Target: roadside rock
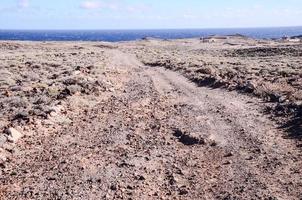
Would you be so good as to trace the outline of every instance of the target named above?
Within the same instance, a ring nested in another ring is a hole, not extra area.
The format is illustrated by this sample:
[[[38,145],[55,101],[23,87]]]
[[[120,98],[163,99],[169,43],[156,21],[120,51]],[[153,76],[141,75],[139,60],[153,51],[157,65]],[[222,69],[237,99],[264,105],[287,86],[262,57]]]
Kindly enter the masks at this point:
[[[3,134],[1,134],[0,137],[0,147],[4,146],[2,145],[5,144],[7,141],[7,136]]]
[[[6,131],[9,136],[8,137],[8,141],[15,143],[24,135],[18,131],[14,128],[8,128],[10,129],[6,129],[8,130]]]
[[[68,89],[69,93],[73,95],[74,94],[81,92],[81,87],[78,85],[71,85],[67,86],[67,91]]]
[[[0,168],[4,168],[5,166],[5,162],[7,161],[7,157],[6,153],[4,149],[0,148]]]

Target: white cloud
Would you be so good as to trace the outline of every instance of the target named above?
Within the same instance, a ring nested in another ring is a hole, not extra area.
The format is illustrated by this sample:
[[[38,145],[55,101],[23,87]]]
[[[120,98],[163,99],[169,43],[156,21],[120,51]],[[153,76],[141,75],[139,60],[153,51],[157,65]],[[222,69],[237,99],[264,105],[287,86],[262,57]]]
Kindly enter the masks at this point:
[[[133,13],[139,13],[144,12],[150,9],[150,6],[143,4],[127,4],[123,1],[119,0],[85,0],[87,1],[83,1],[80,6],[83,9],[92,10],[105,9],[115,11]]]
[[[12,5],[4,7],[1,7],[1,4],[0,7],[0,14],[3,14],[10,13],[18,11],[22,11],[22,10],[30,7],[30,3],[29,0],[16,0]]]
[[[84,1],[83,3],[82,1],[81,8],[86,9],[98,9],[103,7],[101,2],[97,1]]]
[[[80,6],[83,9],[91,10],[98,9],[107,9],[114,10],[118,10],[123,6],[120,4],[121,3],[116,1],[98,0],[100,1],[94,0],[85,0],[87,1],[83,1]]]
[[[29,0],[19,0],[18,3],[18,7],[21,8],[28,8],[29,6]]]
[[[137,5],[133,5],[125,7],[125,10],[132,13],[142,13],[150,10],[151,8],[150,6],[143,4],[139,4]]]

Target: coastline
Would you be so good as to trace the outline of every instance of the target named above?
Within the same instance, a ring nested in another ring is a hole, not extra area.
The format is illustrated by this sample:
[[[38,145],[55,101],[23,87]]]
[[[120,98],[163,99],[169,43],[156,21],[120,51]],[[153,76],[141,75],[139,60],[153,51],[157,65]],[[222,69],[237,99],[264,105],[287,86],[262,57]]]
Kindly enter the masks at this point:
[[[162,39],[184,39],[206,37],[213,35],[230,35],[239,34],[256,39],[277,39],[286,36],[290,37],[302,34],[302,26],[295,27],[284,27],[240,28],[224,28],[202,29],[155,29],[137,30],[133,29],[127,30],[0,30],[0,39],[8,39],[32,41],[102,41],[117,42],[124,41],[131,41],[138,40],[145,37],[152,37]]]

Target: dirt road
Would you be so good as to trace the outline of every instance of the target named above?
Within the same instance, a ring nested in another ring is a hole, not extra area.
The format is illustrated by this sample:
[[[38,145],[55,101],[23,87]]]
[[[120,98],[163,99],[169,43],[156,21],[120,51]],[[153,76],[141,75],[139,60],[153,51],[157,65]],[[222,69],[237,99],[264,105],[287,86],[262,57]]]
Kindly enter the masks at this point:
[[[97,97],[76,98],[71,96],[62,106],[62,111],[57,115],[51,117],[42,124],[35,124],[35,134],[27,135],[17,144],[18,148],[1,173],[1,193],[3,199],[285,199],[302,199],[301,153],[290,140],[283,139],[281,130],[262,111],[260,100],[224,90],[198,87],[177,73],[157,67],[147,67],[140,63],[134,55],[127,54],[118,49],[108,49],[105,53],[109,60],[106,66],[109,80],[113,88]],[[68,117],[69,122],[53,130],[51,120],[59,117]]]

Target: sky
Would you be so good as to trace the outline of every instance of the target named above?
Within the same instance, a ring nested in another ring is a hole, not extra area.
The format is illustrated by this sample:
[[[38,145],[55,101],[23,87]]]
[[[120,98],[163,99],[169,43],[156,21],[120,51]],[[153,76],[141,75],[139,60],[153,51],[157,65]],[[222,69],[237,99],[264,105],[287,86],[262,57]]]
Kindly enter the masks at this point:
[[[160,29],[195,28],[224,28],[247,27],[259,27],[302,26],[302,0],[0,0],[0,29],[102,29]]]

